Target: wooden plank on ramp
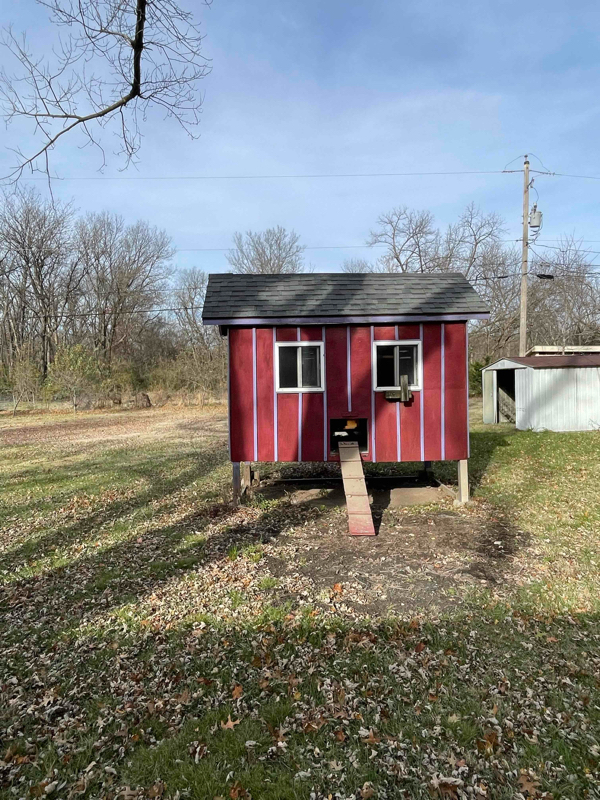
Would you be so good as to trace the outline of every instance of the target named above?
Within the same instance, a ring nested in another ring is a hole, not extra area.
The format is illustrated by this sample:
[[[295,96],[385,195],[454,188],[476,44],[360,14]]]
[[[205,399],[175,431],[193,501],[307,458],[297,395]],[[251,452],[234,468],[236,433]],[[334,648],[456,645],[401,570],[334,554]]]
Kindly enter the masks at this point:
[[[339,442],[339,448],[340,462],[344,488],[347,504],[349,531],[351,535],[375,535],[375,533],[359,449],[358,442]]]

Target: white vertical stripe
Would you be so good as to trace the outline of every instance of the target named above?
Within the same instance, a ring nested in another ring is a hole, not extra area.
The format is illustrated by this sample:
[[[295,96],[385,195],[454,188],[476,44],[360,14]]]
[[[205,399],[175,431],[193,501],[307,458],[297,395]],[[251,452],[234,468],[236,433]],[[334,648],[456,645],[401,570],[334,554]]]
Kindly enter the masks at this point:
[[[442,322],[441,327],[441,460],[445,460],[445,326]]]
[[[303,398],[303,393],[299,391],[298,398],[298,461],[301,462],[302,460],[302,420]]]
[[[466,390],[467,398],[466,396],[467,406],[467,444],[468,456],[470,459],[470,432],[469,409],[469,360],[468,337],[468,322],[465,322],[466,355]]]
[[[401,411],[399,402],[396,402],[396,424],[397,446],[397,461],[400,462],[401,460],[401,448],[400,417]],[[395,339],[399,341],[399,326],[395,324]]]
[[[227,350],[228,354],[227,369],[227,386],[228,408],[228,442],[229,458],[231,461],[231,360],[230,337],[230,331],[228,328],[227,333]]]
[[[372,448],[371,457],[372,463],[376,461],[375,425],[375,393],[372,387],[371,394],[371,430]],[[371,355],[374,351],[373,345],[374,341],[374,326],[370,326],[371,346]],[[371,371],[373,371],[374,367],[373,363],[371,363]],[[371,362],[373,362],[373,356],[371,356]],[[373,386],[373,379],[370,384]]]
[[[297,328],[297,341],[300,341],[301,339],[301,331],[299,325]]]
[[[420,435],[421,457],[421,461],[425,460],[424,428],[424,374],[423,363],[424,357],[423,334],[423,325],[421,322],[420,327],[421,355],[421,363],[420,367],[421,371],[420,411]]]
[[[277,356],[276,339],[276,328],[273,328],[273,381],[274,403],[274,461],[278,462],[278,397],[276,387],[275,374],[276,366],[275,361]]]
[[[351,344],[350,327],[348,324],[347,329],[347,396],[348,400],[347,407],[348,412],[352,412],[352,400],[351,377]]]
[[[401,460],[401,439],[400,416],[400,403],[396,401],[396,424],[397,446],[397,461],[400,462]]]
[[[258,433],[257,410],[257,355],[256,332],[256,328],[252,327],[252,349],[253,371],[253,414],[254,436],[254,462],[258,461]]]
[[[322,326],[323,356],[323,371],[324,369],[323,382],[324,389],[323,396],[323,423],[324,445],[324,462],[328,461],[328,452],[329,448],[328,435],[328,418],[327,395],[326,347],[325,326]]]

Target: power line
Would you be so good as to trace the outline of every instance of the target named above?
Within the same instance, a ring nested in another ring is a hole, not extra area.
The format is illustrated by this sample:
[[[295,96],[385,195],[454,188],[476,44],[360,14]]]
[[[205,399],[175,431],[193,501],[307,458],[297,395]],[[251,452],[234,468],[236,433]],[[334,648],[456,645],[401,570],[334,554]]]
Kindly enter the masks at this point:
[[[301,174],[270,174],[248,175],[202,175],[178,176],[75,176],[60,178],[55,177],[51,179],[58,182],[67,181],[155,181],[188,180],[192,181],[201,180],[245,180],[268,179],[309,179],[395,177],[455,176],[460,175],[482,175],[503,174],[516,171],[502,170],[490,170],[484,171],[478,170],[460,171],[450,171],[402,172],[374,173],[323,173]],[[47,178],[24,178],[31,181],[47,181]]]
[[[57,182],[88,181],[201,181],[224,180],[261,180],[284,179],[320,179],[353,178],[404,177],[449,176],[476,175],[494,175],[519,173],[523,170],[473,170],[394,172],[353,173],[316,173],[282,174],[228,175],[134,176],[130,175],[108,176],[79,176],[55,177],[50,179]],[[600,175],[587,175],[564,173],[531,169],[532,173],[554,177],[562,177],[582,179],[600,180]],[[25,177],[24,180],[33,181],[43,181],[47,182],[48,178],[36,177]]]
[[[338,249],[342,250],[351,249],[373,249],[386,248],[388,245],[365,245],[332,245],[310,246],[305,246],[303,250],[334,250]],[[231,247],[199,248],[182,248],[176,247],[177,252],[228,252],[235,248]],[[500,243],[518,243],[521,239],[509,239],[507,240],[496,240]],[[577,241],[584,243],[599,243],[600,240],[583,239]],[[541,241],[552,242],[560,242],[560,239],[545,239]],[[536,245],[542,246],[539,239]],[[563,249],[558,247],[552,249]],[[585,251],[593,253],[596,251]]]
[[[547,245],[536,242],[536,246],[548,249],[563,251],[564,252],[568,247]],[[600,255],[600,251],[586,250],[579,251],[581,255],[584,256],[588,254],[596,254]]]

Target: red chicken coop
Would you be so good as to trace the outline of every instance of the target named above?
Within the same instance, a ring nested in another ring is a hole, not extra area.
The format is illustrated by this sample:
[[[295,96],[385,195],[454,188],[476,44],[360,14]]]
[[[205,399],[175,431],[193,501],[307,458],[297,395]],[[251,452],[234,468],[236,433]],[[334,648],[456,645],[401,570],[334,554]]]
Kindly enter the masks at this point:
[[[452,273],[404,274],[365,274],[317,273],[286,275],[210,274],[203,313],[204,324],[217,325],[229,344],[228,396],[230,457],[234,467],[234,488],[239,489],[240,464],[252,462],[341,462],[344,479],[344,462],[360,462],[359,476],[355,466],[347,469],[357,479],[362,479],[362,462],[427,462],[446,459],[459,462],[459,497],[464,501],[468,496],[467,460],[469,455],[468,388],[468,321],[490,318],[486,305],[463,275]]]

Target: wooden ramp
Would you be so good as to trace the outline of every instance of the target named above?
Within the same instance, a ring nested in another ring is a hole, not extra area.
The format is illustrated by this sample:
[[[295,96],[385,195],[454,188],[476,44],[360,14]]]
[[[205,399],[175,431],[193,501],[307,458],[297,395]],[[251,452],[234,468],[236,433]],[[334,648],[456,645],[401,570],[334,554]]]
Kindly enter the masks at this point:
[[[375,535],[373,521],[365,481],[362,462],[358,442],[339,442],[339,452],[342,475],[347,504],[349,531],[353,535]]]

